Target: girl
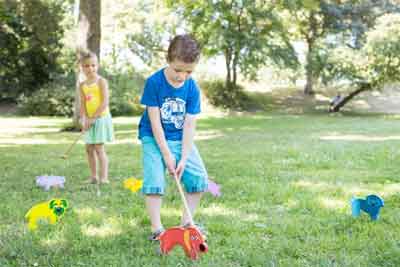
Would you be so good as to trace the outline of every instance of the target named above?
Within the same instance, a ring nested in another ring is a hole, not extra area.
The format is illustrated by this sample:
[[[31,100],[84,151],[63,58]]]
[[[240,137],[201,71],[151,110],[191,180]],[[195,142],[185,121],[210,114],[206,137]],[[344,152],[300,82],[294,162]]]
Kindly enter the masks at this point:
[[[113,129],[111,115],[108,108],[109,98],[109,94],[107,81],[98,74],[98,60],[96,55],[90,52],[89,52],[82,55],[80,61],[83,72],[86,78],[87,79],[80,84],[80,112],[83,129],[85,132],[85,137],[86,149],[91,175],[89,179],[89,183],[109,183],[108,176],[108,160],[103,143],[110,142],[113,140]],[[98,179],[97,172],[97,160],[98,160],[100,172]]]

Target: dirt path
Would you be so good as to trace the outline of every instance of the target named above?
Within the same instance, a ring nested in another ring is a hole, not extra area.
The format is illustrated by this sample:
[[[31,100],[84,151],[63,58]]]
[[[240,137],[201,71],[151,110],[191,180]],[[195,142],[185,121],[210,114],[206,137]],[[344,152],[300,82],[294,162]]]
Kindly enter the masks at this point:
[[[16,104],[4,103],[0,103],[0,116],[3,115],[11,115],[16,113]]]

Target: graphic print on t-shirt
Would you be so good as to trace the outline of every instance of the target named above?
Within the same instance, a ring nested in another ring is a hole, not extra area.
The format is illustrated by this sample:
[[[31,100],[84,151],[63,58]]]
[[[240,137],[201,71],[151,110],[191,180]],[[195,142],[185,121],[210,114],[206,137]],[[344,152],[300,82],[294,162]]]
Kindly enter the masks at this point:
[[[185,112],[185,105],[187,103],[183,100],[179,98],[166,98],[164,103],[162,104],[161,111],[161,118],[163,123],[173,123],[175,127],[175,128],[180,129],[184,128],[183,127]]]

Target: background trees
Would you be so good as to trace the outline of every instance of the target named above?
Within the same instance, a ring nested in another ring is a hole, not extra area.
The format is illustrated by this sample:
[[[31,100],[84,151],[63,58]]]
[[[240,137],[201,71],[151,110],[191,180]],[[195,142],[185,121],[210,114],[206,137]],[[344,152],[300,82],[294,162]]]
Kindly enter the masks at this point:
[[[52,79],[60,70],[57,60],[60,55],[62,47],[61,39],[63,34],[63,29],[61,23],[63,19],[65,6],[62,1],[41,1],[28,0],[24,1],[1,1],[0,6],[0,47],[0,97],[11,99],[15,101],[20,94],[30,94],[40,88],[40,86]]]
[[[283,66],[290,66],[295,67],[297,62],[294,53],[294,49],[289,41],[287,32],[279,19],[274,3],[267,4],[263,1],[215,1],[211,4],[207,1],[199,1],[180,0],[176,1],[167,1],[170,7],[176,10],[181,20],[180,25],[187,28],[189,32],[196,36],[202,44],[204,48],[204,53],[209,57],[224,55],[226,72],[225,87],[236,87],[239,73],[248,78],[252,79],[256,79],[259,68],[269,63],[273,63]]]
[[[382,83],[371,82],[375,76],[374,71],[362,71],[356,62],[364,62],[368,67],[377,66],[378,58],[396,58],[396,54],[387,54],[382,45],[374,46],[374,54],[369,55],[366,50],[371,50],[372,40],[368,37],[375,28],[385,27],[381,32],[388,30],[381,21],[386,15],[398,13],[400,4],[394,1],[386,0],[379,1],[369,0],[280,1],[212,0],[191,1],[187,0],[121,0],[114,2],[95,0],[29,0],[25,1],[7,0],[0,3],[0,93],[2,99],[8,98],[27,106],[35,99],[51,98],[53,103],[68,103],[74,87],[72,80],[77,56],[77,49],[89,49],[101,57],[101,72],[111,81],[110,86],[113,94],[112,109],[115,114],[127,114],[137,107],[144,76],[165,63],[164,56],[169,39],[177,33],[192,33],[203,45],[204,64],[210,59],[216,62],[224,61],[219,69],[224,69],[220,77],[212,73],[201,77],[212,77],[218,80],[204,83],[208,97],[215,98],[210,102],[233,110],[246,101],[245,82],[264,78],[264,88],[269,90],[274,81],[265,79],[265,67],[274,67],[304,83],[303,93],[311,94],[316,90],[330,91],[337,84],[347,84],[350,91],[359,90],[358,84],[368,84],[370,89],[382,88]],[[389,81],[388,73],[380,71],[382,81]],[[71,115],[70,111],[64,112],[57,115]],[[365,56],[376,60],[365,62]],[[32,98],[33,94],[44,94]],[[45,103],[35,103],[42,107]]]
[[[400,81],[400,14],[387,14],[378,18],[376,26],[366,33],[366,41],[361,50],[356,50],[349,47],[340,47],[332,51],[329,61],[332,78],[349,81],[351,85],[354,89],[337,104],[333,111],[337,111],[353,98],[362,92],[369,90],[381,90],[385,85]]]
[[[339,46],[349,46],[356,50],[360,49],[365,39],[364,33],[374,25],[376,18],[386,13],[395,11],[394,5],[387,1],[318,1],[314,0],[300,1],[291,1],[284,1],[282,12],[286,13],[287,27],[292,28],[292,40],[302,40],[306,46],[304,67],[305,71],[305,79],[304,94],[314,94],[313,85],[318,81],[324,80],[324,71],[330,51]]]

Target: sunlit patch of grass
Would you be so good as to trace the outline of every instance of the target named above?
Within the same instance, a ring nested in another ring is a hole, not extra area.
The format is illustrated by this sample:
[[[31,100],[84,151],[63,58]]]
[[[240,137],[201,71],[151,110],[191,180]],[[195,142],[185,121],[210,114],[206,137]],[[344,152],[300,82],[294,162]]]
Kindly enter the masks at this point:
[[[166,205],[165,204],[161,212],[162,217],[163,216],[173,217],[177,217],[177,218],[182,214],[182,210],[177,207],[178,208],[166,207]]]
[[[382,188],[381,194],[382,196],[387,197],[394,195],[398,195],[400,191],[400,183],[397,183],[393,184],[387,184],[383,185],[383,190]]]
[[[82,221],[82,222],[88,220],[92,218],[101,218],[104,214],[105,213],[101,210],[97,208],[88,207],[84,207],[82,208],[75,208],[74,211],[78,216],[78,219]]]
[[[108,218],[103,221],[101,225],[97,226],[89,224],[82,225],[81,228],[83,234],[90,237],[97,237],[104,238],[121,234],[122,232],[121,221],[116,218]]]
[[[139,123],[140,117],[134,117],[130,116],[132,117],[114,117],[113,120],[113,124],[118,125],[124,126],[127,125],[133,126],[131,125],[137,125]]]
[[[202,131],[197,131],[195,138],[195,140],[205,140],[217,138],[223,137],[223,136],[222,132],[213,130],[209,131],[201,130]]]
[[[58,247],[63,246],[67,243],[67,239],[60,233],[55,234],[57,235],[48,236],[45,238],[41,240],[41,244],[42,244],[49,247]]]
[[[322,140],[333,141],[337,140],[346,141],[350,141],[369,142],[378,142],[394,140],[400,140],[400,136],[375,136],[355,135],[342,135],[336,134],[338,135],[334,135],[322,136],[319,138]]]
[[[134,144],[138,145],[141,144],[139,139],[129,138],[116,138],[113,142],[108,145],[110,145],[114,146],[115,145],[130,144]]]
[[[319,199],[320,205],[325,208],[336,210],[341,210],[347,207],[348,207],[348,203],[344,201],[339,199],[336,199],[325,197]]]
[[[259,215],[257,214],[251,213],[247,213],[238,209],[233,209],[214,204],[209,207],[205,208],[200,211],[200,213],[211,217],[216,216],[223,216],[229,218],[239,218],[244,221],[254,221],[258,220]]]

